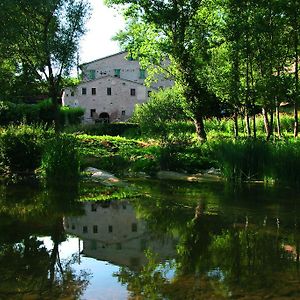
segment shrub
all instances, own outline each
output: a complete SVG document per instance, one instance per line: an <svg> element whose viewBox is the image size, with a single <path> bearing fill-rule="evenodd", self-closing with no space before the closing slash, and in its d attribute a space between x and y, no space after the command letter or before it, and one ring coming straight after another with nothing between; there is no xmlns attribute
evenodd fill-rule
<svg viewBox="0 0 300 300"><path fill-rule="evenodd" d="M80 166L79 157L76 140L74 137L63 134L59 135L56 135L52 138L46 141L46 142L42 158L42 164L41 169L47 184L53 185L66 185L78 182L80 171Z"/></svg>
<svg viewBox="0 0 300 300"><path fill-rule="evenodd" d="M140 125L142 133L146 135L163 136L163 137L167 135L167 124L171 122L183 120L187 120L187 116L184 111L182 103L182 95L178 92L176 88L171 88L169 89L161 90L155 93L152 93L149 101L143 104L136 107L134 112L133 121L138 123Z"/></svg>
<svg viewBox="0 0 300 300"><path fill-rule="evenodd" d="M14 126L10 125L0 133L0 155L2 171L13 173L33 172L37 168L40 166L42 152L45 139L46 138L54 133L50 130L45 130L45 128L41 126L36 126L22 125Z"/></svg>
<svg viewBox="0 0 300 300"><path fill-rule="evenodd" d="M60 123L64 125L76 125L81 123L83 115L84 115L84 109L83 109L80 107L73 108L67 107L61 107L60 112Z"/></svg>
<svg viewBox="0 0 300 300"><path fill-rule="evenodd" d="M129 131L131 131L132 136L136 136L140 135L140 129L138 124L132 123L127 123L119 122L121 123L101 124L83 124L75 126L69 126L64 129L65 132L70 133L75 133L86 134L94 136L101 136L105 135L114 136L126 136Z"/></svg>

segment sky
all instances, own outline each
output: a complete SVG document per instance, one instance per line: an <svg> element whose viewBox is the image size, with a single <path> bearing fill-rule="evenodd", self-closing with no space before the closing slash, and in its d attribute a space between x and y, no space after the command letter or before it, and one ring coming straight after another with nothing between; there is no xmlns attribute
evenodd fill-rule
<svg viewBox="0 0 300 300"><path fill-rule="evenodd" d="M120 48L117 42L112 41L111 38L120 30L124 28L125 24L123 17L115 10L107 7L103 4L103 0L89 0L92 9L90 18L86 26L88 31L82 39L80 45L80 63L84 63L119 52Z"/></svg>

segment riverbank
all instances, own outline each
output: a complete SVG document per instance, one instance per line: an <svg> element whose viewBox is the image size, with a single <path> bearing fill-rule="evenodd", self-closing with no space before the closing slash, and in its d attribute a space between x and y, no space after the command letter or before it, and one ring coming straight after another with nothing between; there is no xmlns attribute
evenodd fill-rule
<svg viewBox="0 0 300 300"><path fill-rule="evenodd" d="M20 125L3 128L0 132L0 168L2 176L9 178L32 176L36 176L48 184L68 184L79 179L82 172L88 167L92 167L114 174L118 177L151 177L163 179L194 181L200 181L206 176L216 175L217 180L222 179L233 183L252 182L256 181L272 183L278 183L289 186L296 187L300 185L300 142L293 138L269 141L262 139L241 138L237 140L223 136L218 138L210 139L205 143L200 143L192 137L180 138L181 131L177 136L169 136L165 139L151 138L139 135L134 138L129 138L117 136L100 136L76 133L56 133L52 130L39 126Z"/></svg>

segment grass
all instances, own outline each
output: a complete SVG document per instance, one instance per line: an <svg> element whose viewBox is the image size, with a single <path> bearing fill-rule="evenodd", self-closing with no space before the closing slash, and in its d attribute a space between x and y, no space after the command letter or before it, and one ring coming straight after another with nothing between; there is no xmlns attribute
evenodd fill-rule
<svg viewBox="0 0 300 300"><path fill-rule="evenodd" d="M88 167L95 167L122 176L128 173L138 173L143 172L154 176L159 170L166 170L193 173L198 173L212 167L220 169L224 178L228 181L237 183L247 181L272 181L296 186L300 185L300 142L287 136L281 140L273 139L267 143L264 138L262 118L257 117L258 138L247 138L244 133L243 120L239 120L241 132L238 140L232 139L233 121L229 119L216 120L216 119L206 120L206 127L208 135L208 141L203 144L199 143L193 130L193 124L189 122L176 122L166 124L163 138L136 135L132 138L121 136L104 136L84 134L80 132L67 133L57 136L50 130L43 132L43 128L35 128L27 125L11 126L0 131L0 165L3 170L10 170L10 173L29 170L33 171L40 168L49 182L54 178L57 182L70 181L78 177L79 165L81 171ZM285 113L282 117L282 132L291 132L291 117ZM115 126L114 128L128 130L127 125L122 124L121 127ZM20 153L19 149L23 149Z"/></svg>

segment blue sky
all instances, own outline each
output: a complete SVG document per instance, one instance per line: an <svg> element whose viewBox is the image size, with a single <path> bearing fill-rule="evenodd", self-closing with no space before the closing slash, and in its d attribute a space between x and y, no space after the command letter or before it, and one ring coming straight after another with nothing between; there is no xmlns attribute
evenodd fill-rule
<svg viewBox="0 0 300 300"><path fill-rule="evenodd" d="M111 8L107 8L103 3L103 0L89 0L92 8L91 18L87 24L88 31L82 39L80 46L80 63L91 61L120 51L118 43L110 40L120 29L124 28L124 21L121 15L115 10Z"/></svg>

